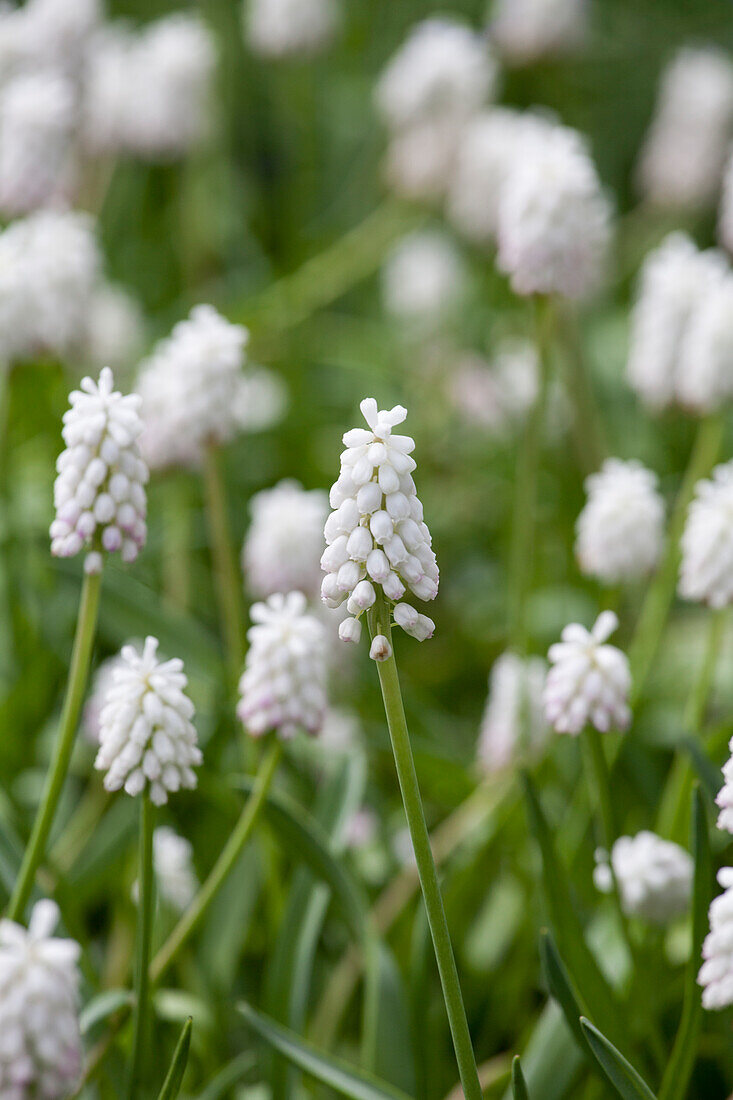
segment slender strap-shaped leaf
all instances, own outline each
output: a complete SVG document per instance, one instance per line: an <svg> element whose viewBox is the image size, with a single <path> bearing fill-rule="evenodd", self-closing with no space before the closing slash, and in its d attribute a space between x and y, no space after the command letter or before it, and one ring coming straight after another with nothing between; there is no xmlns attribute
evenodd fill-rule
<svg viewBox="0 0 733 1100"><path fill-rule="evenodd" d="M639 1074L610 1041L592 1024L585 1017L581 1017L580 1024L589 1046L607 1080L622 1100L656 1100L655 1096Z"/></svg>
<svg viewBox="0 0 733 1100"><path fill-rule="evenodd" d="M157 1100L175 1100L179 1093L188 1059L193 1021L190 1016L185 1022L181 1031L168 1072Z"/></svg>
<svg viewBox="0 0 733 1100"><path fill-rule="evenodd" d="M601 971L586 941L582 924L566 870L557 853L548 824L532 781L525 772L522 777L531 828L539 845L542 856L544 886L550 918L560 952L583 1000L595 1018L601 1021L618 1046L625 1050L630 1049L623 1015L617 999Z"/></svg>
<svg viewBox="0 0 733 1100"><path fill-rule="evenodd" d="M566 1021L582 1052L586 1055L588 1047L580 1023L580 1018L583 1013L567 971L559 954L552 935L546 928L540 932L540 955L543 969L550 993L560 1006Z"/></svg>
<svg viewBox="0 0 733 1100"><path fill-rule="evenodd" d="M245 1074L256 1065L256 1055L254 1051L247 1051L238 1055L223 1067L198 1095L197 1100L220 1100L223 1095L228 1094L233 1085L237 1084Z"/></svg>
<svg viewBox="0 0 733 1100"><path fill-rule="evenodd" d="M132 1005L134 998L131 990L119 989L109 989L98 994L91 999L80 1013L79 1024L82 1035L86 1035L99 1023L107 1019L121 1009Z"/></svg>
<svg viewBox="0 0 733 1100"><path fill-rule="evenodd" d="M407 998L399 968L392 953L386 944L372 937L368 950L366 992L363 1015L362 1062L370 1071L402 1088L412 1096L415 1092L415 1075Z"/></svg>
<svg viewBox="0 0 733 1100"><path fill-rule="evenodd" d="M685 981L685 988L681 1019L671 1056L667 1064L659 1092L659 1100L684 1100L694 1065L702 1017L701 995L697 982L703 940L708 928L708 910L712 895L713 876L707 813L704 795L697 786L693 793L692 810L692 846L695 862L692 909L692 943Z"/></svg>
<svg viewBox="0 0 733 1100"><path fill-rule="evenodd" d="M576 1043L566 1024L560 1008L553 1000L548 1000L538 1016L521 1056L523 1073L533 1096L542 1100L565 1100L576 1095L572 1090L585 1063ZM512 1100L510 1087L504 1096L504 1100Z"/></svg>
<svg viewBox="0 0 733 1100"><path fill-rule="evenodd" d="M310 1076L352 1100L408 1100L407 1094L369 1074L318 1050L298 1036L252 1008L248 1003L240 1002L237 1008L250 1025L262 1038Z"/></svg>
<svg viewBox="0 0 733 1100"><path fill-rule="evenodd" d="M512 1089L514 1100L530 1100L529 1094L522 1070L519 1055L514 1057L512 1064L511 1078L512 1082Z"/></svg>

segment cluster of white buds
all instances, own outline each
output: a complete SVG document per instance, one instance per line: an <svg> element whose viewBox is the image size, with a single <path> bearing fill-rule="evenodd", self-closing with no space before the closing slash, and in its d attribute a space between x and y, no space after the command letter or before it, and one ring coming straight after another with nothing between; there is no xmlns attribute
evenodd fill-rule
<svg viewBox="0 0 733 1100"><path fill-rule="evenodd" d="M141 446L150 467L155 469L172 465L197 465L207 444L228 442L239 428L239 391L245 377L242 370L248 336L247 328L228 322L210 305L197 305L188 318L175 325L170 336L159 343L150 357L140 367L137 389L142 398L142 413L144 424Z"/></svg>
<svg viewBox="0 0 733 1100"><path fill-rule="evenodd" d="M266 58L284 58L300 56L312 56L329 46L336 34L340 20L340 10L335 0L243 0L243 23L246 42L254 53Z"/></svg>
<svg viewBox="0 0 733 1100"><path fill-rule="evenodd" d="M720 399L733 393L733 356L729 355L730 337L720 316L730 298L729 270L723 254L713 249L700 251L686 234L674 232L645 258L632 315L632 325L627 374L632 387L650 408L657 411L675 402L700 410L712 410Z"/></svg>
<svg viewBox="0 0 733 1100"><path fill-rule="evenodd" d="M174 908L180 911L185 910L193 899L198 888L198 883L192 862L192 844L168 826L161 826L155 829L153 836L153 864L160 896Z"/></svg>
<svg viewBox="0 0 733 1100"><path fill-rule="evenodd" d="M600 471L588 477L584 483L588 500L577 520L576 555L582 572L609 584L632 580L647 574L657 565L663 545L665 512L663 501L657 489L657 476L638 462L612 458L605 461Z"/></svg>
<svg viewBox="0 0 733 1100"><path fill-rule="evenodd" d="M708 1010L717 1010L733 1005L733 867L723 867L718 871L717 879L724 892L712 900L709 910L710 930L703 944L702 954L704 961L697 978L699 984L703 987L702 998L703 1007Z"/></svg>
<svg viewBox="0 0 733 1100"><path fill-rule="evenodd" d="M580 135L575 131L559 126L541 127L534 137L522 142L521 151L500 194L497 215L497 264L510 278L513 289L519 294L554 294L573 299L585 297L599 287L606 272L612 232L611 206L601 187L594 164Z"/></svg>
<svg viewBox="0 0 733 1100"><path fill-rule="evenodd" d="M21 72L0 89L0 210L6 217L15 217L60 200L69 182L69 148L74 112L74 90L68 78L54 72Z"/></svg>
<svg viewBox="0 0 733 1100"><path fill-rule="evenodd" d="M507 650L493 664L489 679L489 693L479 732L477 755L480 766L488 772L495 772L512 764L523 751L534 752L544 744L548 731L543 709L543 691L546 674L546 663L539 657L524 658Z"/></svg>
<svg viewBox="0 0 733 1100"><path fill-rule="evenodd" d="M729 750L732 754L722 768L724 783L716 797L716 803L720 809L716 827L733 835L733 737L729 743Z"/></svg>
<svg viewBox="0 0 733 1100"><path fill-rule="evenodd" d="M346 600L350 618L343 620L338 631L342 640L358 642L361 634L361 615L375 604L377 585L393 610L394 622L420 641L433 636L434 622L401 599L408 588L419 600L433 600L438 592L438 568L412 474L417 465L410 456L415 444L411 437L393 433L393 428L404 421L408 413L402 406L380 411L374 398L363 399L360 408L369 428L354 428L342 437L346 449L341 456L341 472L330 493L332 512L325 524L326 549L320 563L326 573L320 593L327 606L337 608ZM383 635L374 638L369 656L379 661L388 658L392 651Z"/></svg>
<svg viewBox="0 0 733 1100"><path fill-rule="evenodd" d="M187 681L180 658L162 661L157 657L158 640L148 636L141 654L132 646L124 646L118 659L100 716L100 746L95 762L96 769L106 771L104 786L109 792L123 789L133 797L146 791L157 806L167 802L169 792L196 788L196 777L193 768L201 763L202 757L193 723L194 707L185 692Z"/></svg>
<svg viewBox="0 0 733 1100"><path fill-rule="evenodd" d="M605 893L612 893L616 879L624 913L631 917L638 917L657 924L664 924L685 913L689 907L694 867L694 863L689 853L678 845L663 839L651 831L644 830L633 836L622 836L613 844L610 866L607 852L600 849L596 852L596 866L593 877L596 888Z"/></svg>
<svg viewBox="0 0 733 1100"><path fill-rule="evenodd" d="M510 435L524 420L534 404L538 389L539 372L536 346L531 342L519 339L507 338L498 344L491 359L487 360L473 352L462 354L448 377L448 394L452 404L465 422L485 430L496 437Z"/></svg>
<svg viewBox="0 0 733 1100"><path fill-rule="evenodd" d="M51 936L59 920L59 909L53 901L41 900L34 906L27 931L22 925L6 919L0 920L0 1096L5 1100L60 1100L71 1093L79 1082L82 1068L82 1053L78 1012L79 968L80 947L75 941Z"/></svg>
<svg viewBox="0 0 733 1100"><path fill-rule="evenodd" d="M50 529L52 554L61 557L73 557L86 547L90 549L85 560L85 571L99 574L103 564L103 552L119 552L124 562L134 562L146 538L146 498L147 466L141 458L137 440L143 428L139 414L140 400L137 395L123 395L115 389L111 369L103 368L98 383L87 377L82 380L80 389L70 393L70 408L64 415L63 437L66 447L57 460L58 473L54 487L55 518Z"/></svg>
<svg viewBox="0 0 733 1100"><path fill-rule="evenodd" d="M404 323L421 327L434 327L451 312L465 294L466 272L462 257L453 241L445 234L436 230L418 230L406 236L395 245L386 260L382 270L382 296L385 310Z"/></svg>
<svg viewBox="0 0 733 1100"><path fill-rule="evenodd" d="M92 221L87 215L76 212L40 211L11 223L0 235L0 341L2 360L8 362L47 353L64 357L83 342L89 305L98 277L100 258Z"/></svg>
<svg viewBox="0 0 733 1100"><path fill-rule="evenodd" d="M524 64L549 55L562 55L577 49L584 39L586 31L588 0L494 0L491 8L489 31L492 41L503 58L514 64Z"/></svg>
<svg viewBox="0 0 733 1100"><path fill-rule="evenodd" d="M239 685L240 699L236 713L251 736L260 737L274 730L282 739L289 739L301 730L313 735L320 731L326 712L327 635L324 625L306 610L306 598L300 591L286 594L273 594L267 601L253 605L250 614L254 624L248 631L249 648L243 673Z"/></svg>
<svg viewBox="0 0 733 1100"><path fill-rule="evenodd" d="M80 65L93 34L101 19L101 0L28 0L24 5L12 8L5 4L1 10L3 59L12 72L21 69L29 71L51 70L64 73L78 79Z"/></svg>
<svg viewBox="0 0 733 1100"><path fill-rule="evenodd" d="M714 201L718 190L727 149L733 130L733 64L725 52L714 48L682 48L663 73L655 115L641 153L638 175L640 189L645 198L660 206L695 209Z"/></svg>
<svg viewBox="0 0 733 1100"><path fill-rule="evenodd" d="M681 541L682 556L679 581L679 594L686 599L706 602L711 608L723 608L733 602L733 461L716 467L711 478L698 482L695 489L695 497L690 506Z"/></svg>
<svg viewBox="0 0 733 1100"><path fill-rule="evenodd" d="M327 494L321 490L306 491L296 480L285 480L272 488L255 494L250 503L252 522L245 538L242 554L242 566L246 587L254 596L265 597L278 592L301 591L311 598L318 593L321 578L320 559L322 548L324 523L329 511Z"/></svg>
<svg viewBox="0 0 733 1100"><path fill-rule="evenodd" d="M543 696L545 716L556 732L579 735L589 723L603 733L615 728L623 730L628 727L631 716L628 701L631 679L628 659L622 651L606 642L618 625L617 615L610 611L603 611L590 632L580 624L571 624L562 629L561 642L551 645L548 655L551 666L547 676Z"/></svg>

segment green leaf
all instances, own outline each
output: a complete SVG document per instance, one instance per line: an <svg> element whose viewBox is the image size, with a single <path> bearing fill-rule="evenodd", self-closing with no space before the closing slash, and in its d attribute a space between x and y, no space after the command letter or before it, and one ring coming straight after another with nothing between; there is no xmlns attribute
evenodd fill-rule
<svg viewBox="0 0 733 1100"><path fill-rule="evenodd" d="M257 1011L246 1003L240 1002L238 1009L253 1029L267 1042L310 1076L352 1100L408 1100L407 1095L389 1084L346 1063L321 1052L298 1036Z"/></svg>
<svg viewBox="0 0 733 1100"><path fill-rule="evenodd" d="M559 950L583 1000L595 1018L601 1021L618 1046L626 1050L630 1047L623 1015L619 1004L586 941L576 902L565 867L557 854L550 829L531 779L525 772L522 776L530 824L542 854L544 888L551 922Z"/></svg>
<svg viewBox="0 0 733 1100"><path fill-rule="evenodd" d="M560 956L551 933L544 928L540 933L540 954L543 969L550 993L560 1006L566 1021L581 1050L585 1054L588 1048L579 1020L583 1012L578 1001L569 976Z"/></svg>
<svg viewBox="0 0 733 1100"><path fill-rule="evenodd" d="M132 1006L134 999L132 992L124 989L113 989L103 991L92 998L81 1011L79 1019L80 1030L82 1035L86 1035L99 1023L107 1019L122 1008Z"/></svg>
<svg viewBox="0 0 733 1100"><path fill-rule="evenodd" d="M609 1040L592 1024L585 1017L581 1017L580 1022L581 1027L592 1052L608 1081L622 1100L656 1100L652 1092L638 1073Z"/></svg>
<svg viewBox="0 0 733 1100"><path fill-rule="evenodd" d="M572 1090L583 1065L583 1058L574 1039L567 1026L560 1009L554 1001L548 1001L539 1015L522 1055L523 1072L533 1095L544 1100L562 1100L566 1097L576 1095ZM511 1100L510 1093L504 1100Z"/></svg>
<svg viewBox="0 0 733 1100"><path fill-rule="evenodd" d="M519 1055L514 1057L512 1064L512 1089L514 1100L530 1100L527 1087L522 1070Z"/></svg>
<svg viewBox="0 0 733 1100"><path fill-rule="evenodd" d="M246 1051L237 1056L219 1071L216 1075L198 1095L198 1100L220 1100L248 1072L256 1065L256 1057L254 1051Z"/></svg>
<svg viewBox="0 0 733 1100"><path fill-rule="evenodd" d="M159 1094L158 1100L174 1100L178 1096L188 1059L192 1029L192 1018L188 1017L182 1028L169 1070Z"/></svg>
<svg viewBox="0 0 733 1100"><path fill-rule="evenodd" d="M401 975L393 954L385 944L373 939L368 951L362 1050L362 1061L370 1070L413 1095L415 1090L415 1077L407 1000Z"/></svg>
<svg viewBox="0 0 733 1100"><path fill-rule="evenodd" d="M697 979L703 941L708 928L708 912L713 890L713 875L707 812L704 795L697 786L693 793L692 810L692 847L695 863L692 908L692 934L691 951L687 969L681 1018L671 1055L668 1061L659 1091L659 1100L684 1100L695 1061L703 1011Z"/></svg>

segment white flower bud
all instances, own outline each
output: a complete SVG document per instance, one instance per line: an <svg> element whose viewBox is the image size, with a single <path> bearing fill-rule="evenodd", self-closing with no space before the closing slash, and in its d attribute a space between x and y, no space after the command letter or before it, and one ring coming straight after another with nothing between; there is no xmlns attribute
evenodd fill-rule
<svg viewBox="0 0 733 1100"><path fill-rule="evenodd" d="M95 768L106 771L104 786L110 792L123 788L129 795L136 795L147 789L151 799L157 806L166 803L169 792L197 786L193 768L201 763L202 757L193 723L194 707L185 692L187 682L181 659L161 662L157 656L158 640L148 636L141 654L132 646L123 647L113 672L100 717L100 747L95 762Z"/></svg>
<svg viewBox="0 0 733 1100"><path fill-rule="evenodd" d="M257 596L264 597L279 591L299 590L310 596L317 592L321 574L320 563L324 524L328 511L327 494L320 490L306 491L296 481L282 481L272 489L255 494L250 503L252 522L244 542L242 560L246 587Z"/></svg>
<svg viewBox="0 0 733 1100"><path fill-rule="evenodd" d="M291 738L300 730L313 734L319 733L326 710L326 693L325 689L327 644L325 627L312 614L306 613L306 597L298 591L287 594L273 594L266 602L255 604L251 609L251 618L254 624L248 631L249 648L243 673L239 683L240 700L237 713L245 728L253 736L262 736L273 730L283 739Z"/></svg>
<svg viewBox="0 0 733 1100"><path fill-rule="evenodd" d="M690 903L694 865L689 853L679 846L649 831L642 831L634 836L622 836L614 843L611 854L612 874L607 852L600 850L596 852L596 866L593 877L596 888L605 893L612 893L614 875L618 886L622 907L627 916L640 918L658 924L664 924L685 913Z"/></svg>
<svg viewBox="0 0 733 1100"><path fill-rule="evenodd" d="M698 983L703 987L702 1000L703 1007L708 1010L723 1009L733 1004L733 867L722 867L716 876L724 892L712 900L709 910L710 931L704 941L702 952L704 961L697 978Z"/></svg>
<svg viewBox="0 0 733 1100"><path fill-rule="evenodd" d="M192 862L192 845L188 840L177 834L171 827L161 826L155 829L153 837L153 863L160 895L176 909L182 912L189 906L197 891L198 885Z"/></svg>
<svg viewBox="0 0 733 1100"><path fill-rule="evenodd" d="M542 747L550 730L543 714L542 696L546 673L546 663L538 657L523 658L507 650L493 663L489 679L489 693L481 724L476 755L483 769L493 772L510 765L521 751L533 752Z"/></svg>
<svg viewBox="0 0 733 1100"><path fill-rule="evenodd" d="M562 641L551 646L548 655L551 665L544 688L543 699L546 718L558 733L579 734L589 722L603 733L613 728L624 729L628 726L631 716L627 700L631 681L628 660L625 653L605 642L618 625L618 619L612 611L603 611L590 632L578 623L566 626L562 632Z"/></svg>
<svg viewBox="0 0 733 1100"><path fill-rule="evenodd" d="M614 584L644 576L654 568L661 554L664 532L664 504L656 488L657 476L635 461L626 462L616 459L607 459L599 472L587 478L585 484L588 500L577 521L576 555L582 572L595 577L608 584Z"/></svg>
<svg viewBox="0 0 733 1100"><path fill-rule="evenodd" d="M379 662L388 660L392 655L392 648L388 639L383 635L376 635L372 641L369 655L371 659Z"/></svg>
<svg viewBox="0 0 733 1100"><path fill-rule="evenodd" d="M706 602L711 608L722 608L733 602L733 461L714 468L712 478L699 481L695 488L695 497L690 506L680 545L682 553L679 582L679 593L683 598Z"/></svg>
<svg viewBox="0 0 733 1100"><path fill-rule="evenodd" d="M320 52L332 42L340 21L340 13L335 0L245 0L243 8L245 38L251 50L265 58L287 58L299 56L309 57Z"/></svg>

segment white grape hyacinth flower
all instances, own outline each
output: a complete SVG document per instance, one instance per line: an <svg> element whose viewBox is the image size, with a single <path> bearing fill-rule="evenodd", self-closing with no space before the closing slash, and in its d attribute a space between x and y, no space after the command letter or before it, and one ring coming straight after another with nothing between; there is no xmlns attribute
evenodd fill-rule
<svg viewBox="0 0 733 1100"><path fill-rule="evenodd" d="M591 631L579 624L570 624L562 630L561 641L552 645L547 653L551 666L547 675L543 696L545 716L556 732L579 735L589 723L602 733L615 728L623 730L628 727L631 717L628 701L631 679L628 659L622 651L606 642L619 625L616 614L607 610L600 614Z"/></svg>
<svg viewBox="0 0 733 1100"><path fill-rule="evenodd" d="M652 571L658 562L663 545L665 512L662 498L658 491L656 475L637 461L625 461L612 458L605 461L600 471L588 477L585 482L587 501L577 520L576 556L583 573L597 578L607 584L615 584L643 577Z"/></svg>
<svg viewBox="0 0 733 1100"><path fill-rule="evenodd" d="M728 606L733 600L733 461L715 467L711 478L699 481L695 488L695 496L690 506L681 540L682 557L679 580L679 593L683 598L707 603L711 608L718 609Z"/></svg>
<svg viewBox="0 0 733 1100"><path fill-rule="evenodd" d="M724 782L716 797L716 803L720 810L716 826L721 830L733 834L733 737L729 743L731 755L723 767L722 771Z"/></svg>
<svg viewBox="0 0 733 1100"><path fill-rule="evenodd" d="M193 868L192 855L193 851L191 843L168 826L160 826L153 831L153 865L160 896L175 909L182 912L189 906L198 889L198 881Z"/></svg>
<svg viewBox="0 0 733 1100"><path fill-rule="evenodd" d="M422 328L439 326L466 294L466 269L460 252L448 235L436 230L420 230L409 234L396 243L387 258L382 269L382 297L385 310L404 324Z"/></svg>
<svg viewBox="0 0 733 1100"><path fill-rule="evenodd" d="M44 899L33 906L28 928L7 919L0 920L0 1090L3 1100L59 1100L73 1092L81 1076L83 1056L79 1024L80 946L74 940L55 938L52 934L59 920L59 909L53 901Z"/></svg>
<svg viewBox="0 0 733 1100"><path fill-rule="evenodd" d="M352 429L343 436L345 449L341 456L341 472L330 493L332 512L324 525L327 547L320 561L325 574L320 594L328 607L337 608L346 600L349 616L339 626L341 640L358 642L361 634L361 615L375 604L380 588L396 624L419 641L433 636L434 622L401 599L409 589L419 600L430 601L437 595L439 571L412 474L417 465L411 455L415 445L411 437L393 433L393 429L405 420L408 411L399 405L390 410L379 410L375 398L366 398L359 407L369 427ZM376 660L386 660L392 653L387 639L380 635L373 640L369 655Z"/></svg>
<svg viewBox="0 0 733 1100"><path fill-rule="evenodd" d="M57 476L54 486L55 519L50 529L52 555L71 558L86 548L85 571L97 574L102 569L104 553L119 552L124 563L134 562L146 539L146 484L149 471L140 454L138 439L143 427L139 415L140 399L135 395L123 395L115 389L111 369L103 368L97 382L87 376L70 396L71 407L64 415L63 437L66 447L57 460Z"/></svg>
<svg viewBox="0 0 733 1100"><path fill-rule="evenodd" d="M733 331L730 321L733 311L733 274L726 272L709 290L692 314L679 351L679 367L676 386L678 402L685 408L698 414L705 414L719 410L733 398Z"/></svg>
<svg viewBox="0 0 733 1100"><path fill-rule="evenodd" d="M332 43L340 24L340 9L335 0L243 0L243 22L245 39L252 52L264 58L277 59L302 56L310 57L324 50Z"/></svg>
<svg viewBox="0 0 733 1100"><path fill-rule="evenodd" d="M718 192L726 154L733 131L733 64L725 51L710 47L694 48L686 47L679 51L662 74L656 110L641 152L638 169L639 188L645 199L661 207L696 210L713 202Z"/></svg>
<svg viewBox="0 0 733 1100"><path fill-rule="evenodd" d="M157 656L158 640L148 636L141 653L133 646L123 646L100 717L100 745L94 767L105 772L104 785L109 792L123 789L131 796L147 793L155 805L163 805L172 791L195 788L197 780L193 769L203 761L193 723L194 707L186 692L187 681L180 658L162 661Z"/></svg>
<svg viewBox="0 0 733 1100"><path fill-rule="evenodd" d="M728 253L733 253L733 152L730 152L724 167L718 216L718 236L720 243L724 246Z"/></svg>
<svg viewBox="0 0 733 1100"><path fill-rule="evenodd" d="M254 625L248 631L249 648L239 686L240 699L236 713L249 734L258 738L274 730L281 739L290 739L301 730L312 735L319 733L325 718L327 705L326 684L328 643L325 626L307 610L306 597L300 592L274 594L265 601L252 606L250 614Z"/></svg>
<svg viewBox="0 0 733 1100"><path fill-rule="evenodd" d="M320 490L305 490L296 480L284 480L271 489L254 494L250 503L251 523L244 541L242 563L246 588L256 597L266 597L277 592L302 591L310 598L318 594L321 579L320 558L323 540L323 528L329 509L327 492Z"/></svg>
<svg viewBox="0 0 733 1100"><path fill-rule="evenodd" d="M689 853L678 845L663 839L651 831L644 830L633 836L622 836L615 841L611 853L611 866L608 860L608 853L600 849L596 853L596 865L593 878L596 886L602 893L611 893L614 887L613 878L617 881L623 912L630 917L637 917L656 924L664 924L684 914L689 907L692 889L694 863Z"/></svg>
<svg viewBox="0 0 733 1100"><path fill-rule="evenodd" d="M520 295L554 294L571 299L580 299L592 294L602 282L607 270L612 231L611 205L603 191L595 167L580 135L565 127L555 126L537 133L534 138L523 143L522 151L502 190L497 212L497 266L509 276L513 290Z"/></svg>
<svg viewBox="0 0 733 1100"><path fill-rule="evenodd" d="M400 197L413 202L434 204L441 200L446 192L453 174L458 145L463 127L450 120L428 118L399 130L390 136L382 166L382 173L386 186Z"/></svg>
<svg viewBox="0 0 733 1100"><path fill-rule="evenodd" d="M511 765L522 751L533 752L540 748L546 740L549 729L543 712L543 691L546 674L546 663L539 657L524 658L508 650L496 659L492 667L489 679L489 693L481 724L477 748L477 755L480 767L491 774Z"/></svg>
<svg viewBox="0 0 733 1100"><path fill-rule="evenodd" d="M702 1003L705 1010L718 1010L733 1005L733 867L723 867L718 871L717 879L724 892L713 899L709 909L710 930L704 941L702 950L703 962L696 981L703 987Z"/></svg>
<svg viewBox="0 0 733 1100"><path fill-rule="evenodd" d="M728 269L723 253L713 249L700 251L685 233L673 232L645 258L632 313L630 344L627 365L627 377L632 388L652 411L658 411L677 402L708 408L714 401L715 391L721 384L715 363L711 364L711 357L719 355L720 349L709 344L708 337L695 323L697 313L715 294L727 277ZM707 319L702 328L710 325ZM683 377L690 373L695 377Z"/></svg>
<svg viewBox="0 0 733 1100"><path fill-rule="evenodd" d="M490 13L489 34L501 57L511 63L519 65L528 63L545 56L564 55L577 49L583 42L587 28L588 0L494 0Z"/></svg>
<svg viewBox="0 0 733 1100"><path fill-rule="evenodd" d="M68 189L71 164L71 135L74 116L74 90L70 82L57 72L22 72L8 81L0 91L0 210L6 217L16 217L61 200Z"/></svg>

